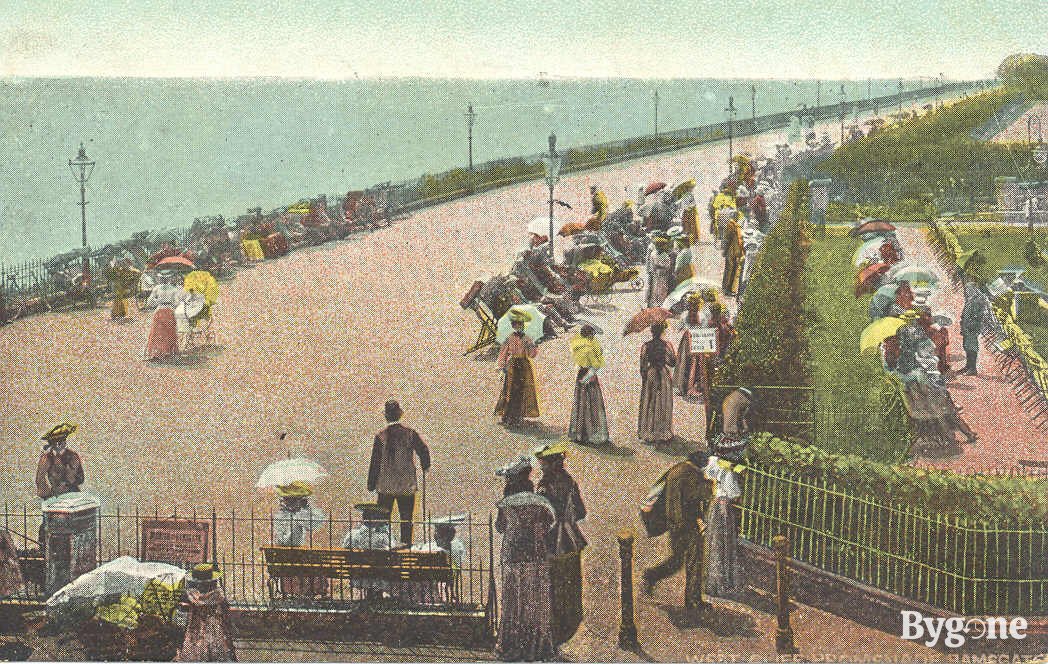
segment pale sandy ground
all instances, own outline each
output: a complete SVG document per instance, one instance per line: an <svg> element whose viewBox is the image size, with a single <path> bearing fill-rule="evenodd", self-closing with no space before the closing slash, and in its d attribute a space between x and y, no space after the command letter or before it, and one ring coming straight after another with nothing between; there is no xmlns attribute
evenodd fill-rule
<svg viewBox="0 0 1048 664"><path fill-rule="evenodd" d="M1040 134L1042 138L1048 136L1048 103L1038 102L1014 122L1000 131L992 140L999 143L1025 143L1029 137L1035 144L1038 140L1038 119L1041 124L1041 130ZM1028 131L1028 121L1031 117L1036 118L1031 124Z"/></svg>
<svg viewBox="0 0 1048 664"><path fill-rule="evenodd" d="M372 436L382 425L382 402L395 396L406 406L405 422L419 429L436 459L428 483L430 510L470 510L485 519L502 489L492 470L509 458L566 432L574 373L566 337L542 344L536 364L543 412L540 424L521 432L506 432L491 415L501 379L491 360L461 355L477 333L478 321L456 303L474 279L507 270L529 218L545 213L546 187L537 181L420 211L394 227L257 265L224 284L216 316L219 351L186 366L150 365L140 359L150 320L141 313L129 324L112 324L106 310L32 317L0 329L3 419L0 423L0 480L9 503L33 505L33 474L41 433L65 418L81 425L71 444L84 456L88 479L85 487L124 507L217 505L220 511L270 510L272 498L252 487L260 468L287 453L274 433L288 430L290 447L320 462L332 475L318 490L317 504L345 517L348 505L363 498ZM637 506L657 474L679 458L655 451L635 441L640 337L620 337L624 321L642 305L640 293L616 296L613 309L592 315L602 328L607 365L602 377L613 441L631 451L618 456L576 448L568 461L591 511L584 525L591 544L584 555L586 620L565 653L582 660L633 660L636 656L616 648L619 562L615 534L621 527L638 529ZM774 656L773 617L741 605L719 605L719 628L679 628L670 622L669 609L682 603L682 579L664 583L653 598L638 596L637 616L643 649L654 660ZM689 152L667 155L563 179L557 196L574 204L577 217L588 210L588 184L599 181L616 207L624 192L655 178L672 183L696 176L701 193L716 185L725 172L726 145L716 144ZM806 656L936 657L932 651L805 606L793 614L797 645ZM676 402L675 431L684 439L699 441L704 425L701 406ZM637 571L662 556L664 542L640 537L637 546ZM703 275L719 280L719 254L707 243L696 260ZM778 136L762 137L760 148L770 151ZM256 657L295 658L293 654L257 652ZM757 150L754 140L742 140L742 149Z"/></svg>
<svg viewBox="0 0 1048 664"><path fill-rule="evenodd" d="M975 445L963 445L960 455L943 459L921 459L920 465L970 473L977 472L1002 473L1021 471L1020 460L1044 461L1048 447L1048 432L1034 426L1029 413L1025 412L1000 368L992 352L983 339L978 360L978 376L957 375L948 384L948 388L965 421L980 439ZM928 300L934 314L946 314L953 322L949 329L949 347L950 367L963 370L965 359L960 331L960 316L964 303L963 293L944 278ZM897 234L906 260L936 268L937 263L922 229L900 228Z"/></svg>

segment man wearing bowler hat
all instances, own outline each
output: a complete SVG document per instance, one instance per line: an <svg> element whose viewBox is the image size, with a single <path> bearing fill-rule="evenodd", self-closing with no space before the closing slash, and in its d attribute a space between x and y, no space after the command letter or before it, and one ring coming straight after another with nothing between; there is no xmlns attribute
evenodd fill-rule
<svg viewBox="0 0 1048 664"><path fill-rule="evenodd" d="M396 400L390 400L385 403L386 427L375 436L369 470L367 490L377 492L377 504L391 514L395 501L401 522L401 541L409 546L412 541L413 517L417 484L416 468L414 456L418 456L424 474L430 468L430 454L428 448L416 431L399 423L404 410Z"/></svg>

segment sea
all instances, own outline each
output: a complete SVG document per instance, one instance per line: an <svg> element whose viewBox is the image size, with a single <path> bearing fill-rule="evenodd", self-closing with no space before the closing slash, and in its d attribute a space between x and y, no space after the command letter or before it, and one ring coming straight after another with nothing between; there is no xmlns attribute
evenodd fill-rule
<svg viewBox="0 0 1048 664"><path fill-rule="evenodd" d="M473 162L538 153L547 149L547 136L555 131L559 149L653 133L657 117L659 132L723 121L731 98L740 118L816 105L897 93L899 80L845 81L681 79L669 80L545 78L506 80L420 79L315 80L303 79L240 79L0 78L0 265L61 253L81 245L80 189L68 165L83 142L88 157L96 163L86 188L89 245L96 247L128 237L136 231L189 226L195 217L213 215L235 216L258 206L268 211L321 193L333 196L381 182L404 180L468 164L466 110L473 104ZM917 81L902 81L907 91L922 85Z"/></svg>

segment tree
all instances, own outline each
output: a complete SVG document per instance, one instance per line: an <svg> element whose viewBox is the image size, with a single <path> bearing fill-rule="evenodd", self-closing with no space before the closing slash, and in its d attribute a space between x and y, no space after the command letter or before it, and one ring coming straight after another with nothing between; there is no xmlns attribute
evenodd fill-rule
<svg viewBox="0 0 1048 664"><path fill-rule="evenodd" d="M1031 53L1019 53L1010 55L1003 60L997 69L997 74L1006 86L1015 87L1025 91L1029 97L1035 99L1048 99L1048 56Z"/></svg>

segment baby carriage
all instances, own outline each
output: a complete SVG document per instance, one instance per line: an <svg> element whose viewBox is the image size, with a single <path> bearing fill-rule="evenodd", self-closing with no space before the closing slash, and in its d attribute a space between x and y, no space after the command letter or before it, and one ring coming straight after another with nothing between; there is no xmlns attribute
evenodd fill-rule
<svg viewBox="0 0 1048 664"><path fill-rule="evenodd" d="M217 302L218 288L217 281L210 273L201 270L189 273L185 278L184 285L185 295L175 309L176 325L179 337L179 348L184 352L190 352L203 346L214 343L213 314Z"/></svg>

